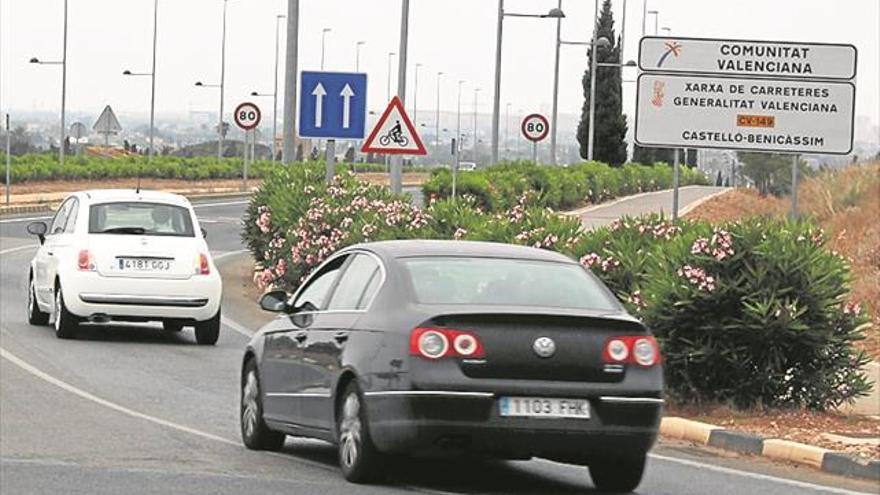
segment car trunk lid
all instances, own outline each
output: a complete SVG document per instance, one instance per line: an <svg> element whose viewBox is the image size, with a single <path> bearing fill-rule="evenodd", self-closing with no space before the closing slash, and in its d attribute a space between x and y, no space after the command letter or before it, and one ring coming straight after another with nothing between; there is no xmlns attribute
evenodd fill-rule
<svg viewBox="0 0 880 495"><path fill-rule="evenodd" d="M95 262L98 273L103 276L112 277L178 279L189 279L193 274L198 253L191 237L114 234L92 234L93 239L90 243L90 250Z"/></svg>

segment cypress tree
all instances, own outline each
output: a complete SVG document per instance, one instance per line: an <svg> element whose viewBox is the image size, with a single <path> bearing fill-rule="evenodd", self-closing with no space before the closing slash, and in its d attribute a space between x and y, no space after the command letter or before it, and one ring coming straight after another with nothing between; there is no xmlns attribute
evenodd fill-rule
<svg viewBox="0 0 880 495"><path fill-rule="evenodd" d="M626 117L622 114L621 93L621 68L617 66L597 66L596 81L595 129L594 142L594 160L605 162L613 166L618 166L624 163L627 157L625 136L627 131ZM611 42L606 46L597 45L596 50L597 63L611 63L620 64L620 54L619 39L615 36L611 0L604 0L601 15L595 27L597 40L604 38ZM588 153L591 71L593 50L589 50L588 65L582 80L585 101L582 110L582 115L577 131L577 139L580 145L580 156L586 160Z"/></svg>

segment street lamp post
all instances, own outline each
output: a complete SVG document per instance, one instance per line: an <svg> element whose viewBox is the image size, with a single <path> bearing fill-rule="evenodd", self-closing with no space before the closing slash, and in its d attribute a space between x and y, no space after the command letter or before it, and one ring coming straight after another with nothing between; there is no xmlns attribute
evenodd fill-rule
<svg viewBox="0 0 880 495"><path fill-rule="evenodd" d="M456 140L455 149L455 156L452 173L453 178L452 197L454 202L456 195L456 183L457 173L460 162L460 152L462 148L461 140L462 136L461 131L461 107L462 85L467 82L464 80L458 80L457 108Z"/></svg>
<svg viewBox="0 0 880 495"><path fill-rule="evenodd" d="M418 104L417 100L418 96L418 81L419 69L424 65L420 63L416 63L414 71L414 83L413 106L413 122L417 122L417 108Z"/></svg>
<svg viewBox="0 0 880 495"><path fill-rule="evenodd" d="M398 81L397 95L400 99L402 105L405 109L408 42L409 12L410 0L401 0L401 19L399 45L398 72ZM402 159L401 155L393 155L391 161L390 187L393 192L399 194L402 190Z"/></svg>
<svg viewBox="0 0 880 495"><path fill-rule="evenodd" d="M504 140L505 145L504 148L506 155L509 151L509 135L510 113L511 103L507 103L506 106L505 129ZM509 157L506 158L509 159Z"/></svg>
<svg viewBox="0 0 880 495"><path fill-rule="evenodd" d="M331 32L331 28L323 28L322 32L321 53L321 57L320 68L323 72L324 69L325 55L325 51L326 33Z"/></svg>
<svg viewBox="0 0 880 495"><path fill-rule="evenodd" d="M356 57L355 72L359 72L360 49L366 42L364 41L358 41L356 44Z"/></svg>
<svg viewBox="0 0 880 495"><path fill-rule="evenodd" d="M224 137L224 124L223 120L224 106L225 72L226 21L227 7L228 0L223 0L223 17L222 26L221 49L221 71L219 88L220 92L219 117L218 130L218 160L222 160L223 156Z"/></svg>
<svg viewBox="0 0 880 495"><path fill-rule="evenodd" d="M440 137L440 104L441 76L445 74L441 71L437 71L436 98L435 125L435 138L436 146L439 148L441 142Z"/></svg>
<svg viewBox="0 0 880 495"><path fill-rule="evenodd" d="M293 162L296 156L295 149L297 97L298 57L299 5L299 0L287 0L288 11L287 18L286 53L284 95L283 152L282 161L286 164Z"/></svg>
<svg viewBox="0 0 880 495"><path fill-rule="evenodd" d="M64 0L63 45L61 61L42 61L35 57L30 59L30 63L45 65L61 65L62 71L61 106L61 123L59 149L59 163L63 166L65 158L66 122L66 71L68 27L68 1Z"/></svg>
<svg viewBox="0 0 880 495"><path fill-rule="evenodd" d="M256 97L273 97L273 99L277 100L277 90L272 93L260 93L256 91L252 91L249 95ZM271 145L273 156L272 160L275 161L275 156L276 151L275 142L274 138L276 130L275 120L275 115L273 112L273 120L272 135L273 137ZM256 143L256 128L254 131L252 146L252 151L255 147ZM254 155L254 152L252 152L252 159ZM245 134L247 135L247 131Z"/></svg>
<svg viewBox="0 0 880 495"><path fill-rule="evenodd" d="M560 8L553 8L546 14L529 14L507 13L504 10L504 0L498 0L495 65L494 94L492 123L491 156L491 164L497 163L498 152L500 105L501 69L502 47L503 21L504 17L516 17L549 18L559 19L566 17Z"/></svg>
<svg viewBox="0 0 880 495"><path fill-rule="evenodd" d="M273 114L272 137L272 161L275 162L277 155L276 143L277 135L277 111L278 89L279 45L280 22L278 21L287 17L284 15L276 15L275 32L275 54L274 67L273 90Z"/></svg>
<svg viewBox="0 0 880 495"><path fill-rule="evenodd" d="M477 128L478 106L478 95L482 88L474 88L474 102L473 125L473 153L472 157L474 162L477 163L477 156L478 132Z"/></svg>
<svg viewBox="0 0 880 495"><path fill-rule="evenodd" d="M134 73L129 70L124 70L123 75L130 76L151 76L151 92L150 115L150 128L149 143L148 162L151 162L154 155L154 135L155 125L154 121L155 109L155 81L156 63L157 29L157 16L158 0L154 0L154 18L152 64L152 70L148 73Z"/></svg>
<svg viewBox="0 0 880 495"><path fill-rule="evenodd" d="M599 7L598 0L594 0L594 11L593 22L594 26L591 44L591 65L590 96L589 119L589 128L587 160L592 161L594 156L595 114L595 90L596 80L597 58L597 40L598 30L595 24L599 14Z"/></svg>
<svg viewBox="0 0 880 495"><path fill-rule="evenodd" d="M658 35L658 25L659 11L657 10L648 10L647 13L649 15L653 15L654 17L654 35Z"/></svg>
<svg viewBox="0 0 880 495"><path fill-rule="evenodd" d="M388 52L388 68L386 86L386 100L390 101L391 82L392 68L392 58L397 54L394 52Z"/></svg>

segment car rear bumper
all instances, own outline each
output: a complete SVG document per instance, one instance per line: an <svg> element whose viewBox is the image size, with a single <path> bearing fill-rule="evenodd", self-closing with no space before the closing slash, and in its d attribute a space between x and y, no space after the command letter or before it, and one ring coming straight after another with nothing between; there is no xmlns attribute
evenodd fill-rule
<svg viewBox="0 0 880 495"><path fill-rule="evenodd" d="M61 277L65 303L72 314L85 318L98 315L121 319L130 318L150 320L185 320L204 321L213 317L219 309L222 295L222 282L215 273L205 276L194 276L188 279L157 279L110 277L103 277L96 273L88 272L67 274Z"/></svg>
<svg viewBox="0 0 880 495"><path fill-rule="evenodd" d="M372 438L379 451L412 455L435 456L452 455L463 452L511 459L541 457L565 462L587 464L591 458L639 455L646 453L655 442L662 413L662 400L655 397L631 397L607 396L590 398L590 419L565 419L501 417L495 394L478 392L402 391L398 392L365 392Z"/></svg>

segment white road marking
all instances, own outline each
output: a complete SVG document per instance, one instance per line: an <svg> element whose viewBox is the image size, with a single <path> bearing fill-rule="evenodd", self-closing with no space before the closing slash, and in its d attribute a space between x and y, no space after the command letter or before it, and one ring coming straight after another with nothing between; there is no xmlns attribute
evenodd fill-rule
<svg viewBox="0 0 880 495"><path fill-rule="evenodd" d="M867 492L860 492L804 482L783 478L733 469L715 465L678 458L655 454L649 454L649 457L658 460L716 472L730 475L739 476L786 485L818 492L845 495L866 495Z"/></svg>
<svg viewBox="0 0 880 495"><path fill-rule="evenodd" d="M39 247L39 245L33 245L29 244L29 245L14 247L16 248L11 248L0 251L0 255L3 255L9 253L26 250L29 249L35 249Z"/></svg>
<svg viewBox="0 0 880 495"><path fill-rule="evenodd" d="M102 398L96 396L48 374L31 365L0 346L0 356L30 374L64 390L105 407L139 419L211 440L229 445L240 446L238 442L234 441L209 433L198 430L176 423L139 412Z"/></svg>

